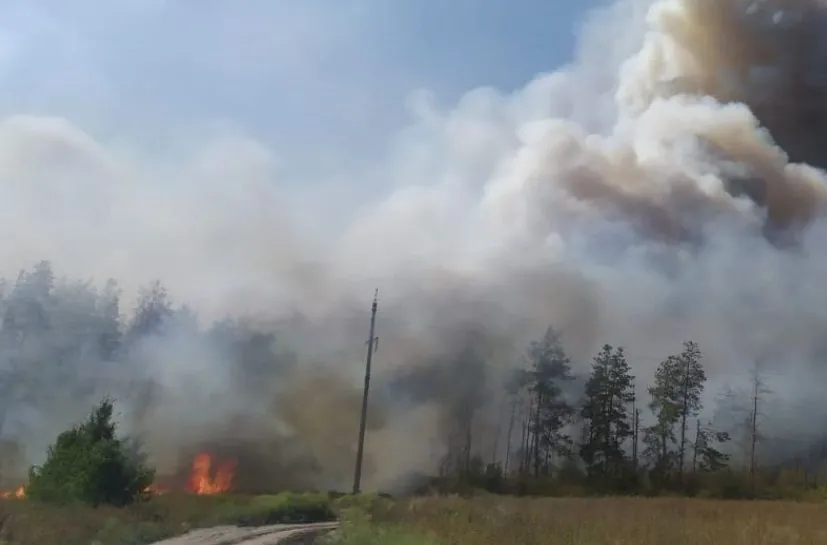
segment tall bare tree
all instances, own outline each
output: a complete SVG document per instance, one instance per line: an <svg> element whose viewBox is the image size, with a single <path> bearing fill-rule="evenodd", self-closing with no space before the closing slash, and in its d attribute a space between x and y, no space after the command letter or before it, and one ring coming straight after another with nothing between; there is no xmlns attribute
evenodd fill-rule
<svg viewBox="0 0 827 545"><path fill-rule="evenodd" d="M757 449L761 438L760 427L761 421L764 416L762 409L766 396L772 392L767 386L763 370L763 364L760 360L756 360L750 372L751 392L749 420L748 419L750 444L749 455L749 463L750 485L751 491L755 493L756 481L757 457Z"/></svg>

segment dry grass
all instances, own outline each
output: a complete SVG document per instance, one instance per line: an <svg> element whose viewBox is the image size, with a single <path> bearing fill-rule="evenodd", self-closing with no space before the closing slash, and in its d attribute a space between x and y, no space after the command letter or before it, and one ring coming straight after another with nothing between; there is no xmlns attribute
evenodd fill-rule
<svg viewBox="0 0 827 545"><path fill-rule="evenodd" d="M256 525L284 522L308 522L328 520L334 515L331 509L331 500L327 495L283 494L272 496L198 496L179 494L170 494L124 508L73 506L51 506L23 500L0 501L0 545L144 545L164 538L183 533L192 528L226 524Z"/></svg>
<svg viewBox="0 0 827 545"><path fill-rule="evenodd" d="M389 527L422 537L421 543L436 543L444 545L751 545L827 545L827 505L786 502L749 502L677 499L610 498L600 499L521 499L490 496L468 500L456 498L420 498L375 509L372 524L378 531L387 532ZM363 528L351 543L369 543Z"/></svg>
<svg viewBox="0 0 827 545"><path fill-rule="evenodd" d="M345 531L333 540L344 545L758 545L827 545L827 504L783 502L747 502L707 500L611 498L599 499L535 499L483 496L471 499L451 498L421 498L398 502L370 497L345 497L335 503L346 515ZM326 495L251 497L234 496L208 497L170 495L124 509L75 507L52 507L24 501L0 501L0 545L140 545L199 526L237 522L277 522L271 516L323 518L331 501Z"/></svg>

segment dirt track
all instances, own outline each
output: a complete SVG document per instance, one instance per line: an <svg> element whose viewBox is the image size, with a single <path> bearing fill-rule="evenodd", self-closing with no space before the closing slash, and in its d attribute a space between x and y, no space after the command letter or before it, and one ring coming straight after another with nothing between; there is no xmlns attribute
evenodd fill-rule
<svg viewBox="0 0 827 545"><path fill-rule="evenodd" d="M292 543L296 540L300 543L305 543L304 538L309 539L328 532L336 528L337 522L299 525L277 525L249 528L242 528L231 526L226 526L197 530L181 536L157 542L153 545L274 545L288 541Z"/></svg>

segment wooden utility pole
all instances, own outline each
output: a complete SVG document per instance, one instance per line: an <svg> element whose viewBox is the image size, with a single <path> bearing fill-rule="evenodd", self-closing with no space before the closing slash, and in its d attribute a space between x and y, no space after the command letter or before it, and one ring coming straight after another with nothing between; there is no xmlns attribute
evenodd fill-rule
<svg viewBox="0 0 827 545"><path fill-rule="evenodd" d="M375 335L375 323L378 306L378 288L375 293L372 305L371 314L367 353L363 395L358 442L354 481L353 488L353 493L358 494L361 490L361 479L364 449L364 445L367 416L369 388L371 373L372 356L378 345L378 339Z"/></svg>

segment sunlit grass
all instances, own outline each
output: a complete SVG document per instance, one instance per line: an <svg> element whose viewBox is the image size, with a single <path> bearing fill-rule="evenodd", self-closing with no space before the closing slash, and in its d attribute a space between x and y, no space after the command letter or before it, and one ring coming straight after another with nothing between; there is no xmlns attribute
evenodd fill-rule
<svg viewBox="0 0 827 545"><path fill-rule="evenodd" d="M348 545L382 543L395 543L459 545L709 545L822 545L827 543L827 505L812 503L777 502L748 502L683 499L607 498L595 499L524 499L490 496L472 499L450 498L415 499L386 506L367 521L357 522L351 532L353 541L343 540ZM366 528L373 526L373 540L392 531L399 532L399 540L370 541Z"/></svg>

